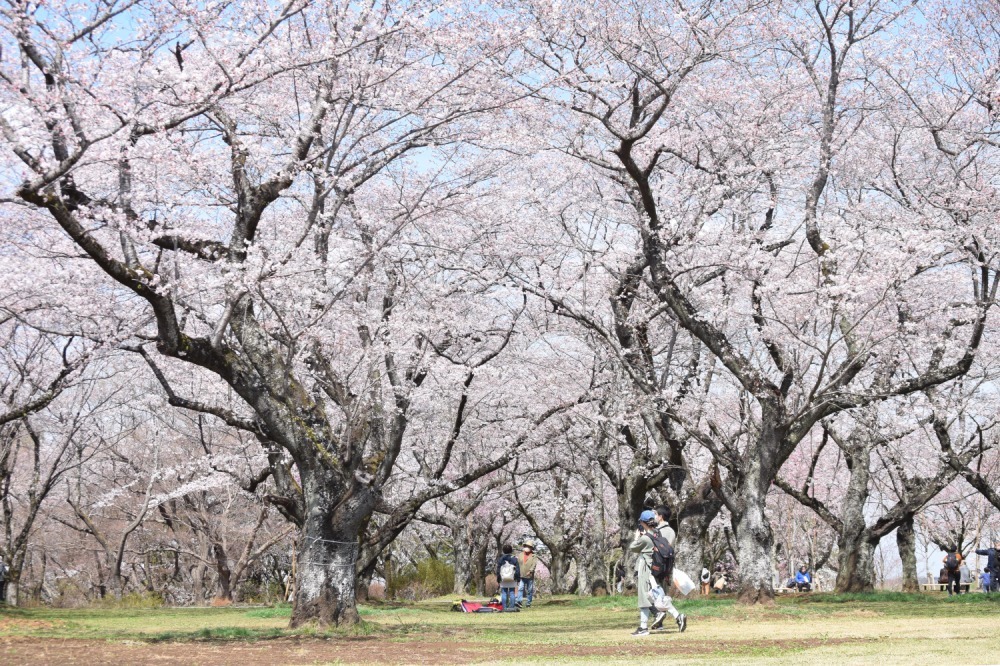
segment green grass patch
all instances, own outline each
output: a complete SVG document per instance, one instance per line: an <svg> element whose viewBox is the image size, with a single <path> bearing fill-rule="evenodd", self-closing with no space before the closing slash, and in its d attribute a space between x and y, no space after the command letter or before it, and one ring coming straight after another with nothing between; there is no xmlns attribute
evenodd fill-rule
<svg viewBox="0 0 1000 666"><path fill-rule="evenodd" d="M244 613L245 617L252 618L290 618L292 609L288 604L282 606L278 606L249 610Z"/></svg>
<svg viewBox="0 0 1000 666"><path fill-rule="evenodd" d="M377 603L360 607L361 624L345 629L288 628L291 607L158 608L0 609L0 635L45 643L49 638L78 639L100 642L179 643L197 652L205 644L252 642L294 637L308 645L309 638L324 639L316 654L325 655L342 639L376 636L393 654L418 649L425 643L432 652L442 645L472 645L474 654L519 654L518 661L599 661L605 666L620 662L640 645L659 646L655 654L669 654L676 663L727 663L762 660L799 665L840 661L839 654L853 655L845 664L878 662L909 663L930 646L951 641L949 657L968 664L995 661L994 629L1000 618L1000 597L881 593L841 595L817 594L780 596L773 605L742 607L731 597L710 596L675 600L677 607L690 618L688 631L680 635L668 617L665 631L637 640L628 636L639 620L635 596L541 598L532 608L519 613L471 614L451 612L454 597L442 597L414 604ZM960 626L962 641L952 640ZM345 641L343 647L369 643Z"/></svg>

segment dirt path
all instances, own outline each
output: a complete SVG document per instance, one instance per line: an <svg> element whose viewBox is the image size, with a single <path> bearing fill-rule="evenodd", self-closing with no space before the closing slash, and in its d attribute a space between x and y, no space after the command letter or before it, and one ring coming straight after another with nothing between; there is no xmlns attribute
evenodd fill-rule
<svg viewBox="0 0 1000 666"><path fill-rule="evenodd" d="M337 639L283 638L253 642L213 641L154 643L89 641L74 639L44 639L24 637L0 638L0 663L12 666L75 665L100 666L163 665L182 664L194 666L293 666L329 663L362 664L463 664L492 661L514 657L495 644L432 640L393 641L376 638ZM520 645L516 649L536 659L544 658L603 657L614 660L662 656L667 645L655 635L630 645L602 646L546 645ZM673 656L707 654L727 649L752 651L756 648L800 649L843 642L866 642L845 639L841 641L834 640L768 641L764 640L728 641L725 646L716 641L673 643L668 648Z"/></svg>

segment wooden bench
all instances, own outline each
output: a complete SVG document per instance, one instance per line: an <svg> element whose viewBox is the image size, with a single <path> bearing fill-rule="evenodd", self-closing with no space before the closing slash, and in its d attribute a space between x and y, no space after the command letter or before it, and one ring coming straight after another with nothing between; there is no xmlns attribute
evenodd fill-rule
<svg viewBox="0 0 1000 666"><path fill-rule="evenodd" d="M924 583L920 585L921 591L939 592L943 592L947 591L947 583ZM969 593L971 590L971 583L965 583L959 585L959 590L964 593Z"/></svg>

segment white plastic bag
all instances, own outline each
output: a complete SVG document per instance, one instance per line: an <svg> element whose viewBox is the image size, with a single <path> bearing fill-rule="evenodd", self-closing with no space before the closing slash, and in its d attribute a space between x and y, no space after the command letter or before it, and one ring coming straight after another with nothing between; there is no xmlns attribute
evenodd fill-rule
<svg viewBox="0 0 1000 666"><path fill-rule="evenodd" d="M663 588L658 585L655 585L651 587L649 594L649 599L653 606L658 611L667 611L667 605L670 601Z"/></svg>
<svg viewBox="0 0 1000 666"><path fill-rule="evenodd" d="M682 595L687 595L697 587L693 580L684 572L675 568L673 571L672 581Z"/></svg>

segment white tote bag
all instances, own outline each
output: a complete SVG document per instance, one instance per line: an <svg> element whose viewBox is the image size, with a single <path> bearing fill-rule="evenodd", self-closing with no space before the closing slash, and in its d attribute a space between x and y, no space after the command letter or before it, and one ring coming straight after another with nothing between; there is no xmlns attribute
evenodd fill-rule
<svg viewBox="0 0 1000 666"><path fill-rule="evenodd" d="M697 587L694 581L685 573L676 568L673 571L672 581L682 595L687 595Z"/></svg>

